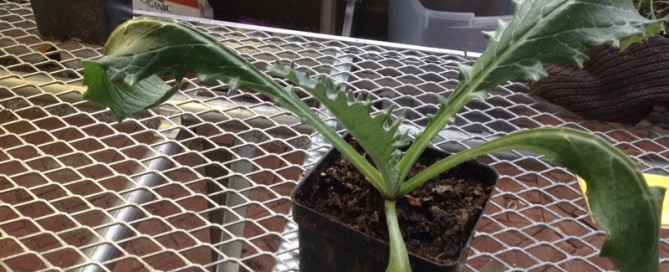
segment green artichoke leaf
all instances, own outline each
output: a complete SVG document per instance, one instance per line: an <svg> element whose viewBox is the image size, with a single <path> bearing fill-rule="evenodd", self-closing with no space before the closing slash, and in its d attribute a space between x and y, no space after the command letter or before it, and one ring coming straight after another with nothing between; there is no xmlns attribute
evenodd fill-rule
<svg viewBox="0 0 669 272"><path fill-rule="evenodd" d="M178 91L183 76L193 74L202 80L220 80L230 84L232 88L248 88L268 96L276 105L293 113L318 131L348 158L368 179L373 185L383 193L387 191L382 182L382 174L348 144L296 95L292 88L282 86L224 45L207 35L176 21L148 18L142 18L129 21L118 27L111 35L105 48L104 56L98 60L84 62L85 75L83 83L89 87L83 97L109 107L120 121L129 116L157 105L165 101ZM175 77L178 83L171 87L161 79L165 76Z"/></svg>
<svg viewBox="0 0 669 272"><path fill-rule="evenodd" d="M247 88L258 90L276 100L275 103L292 111L299 111L292 102L296 96L285 88L277 87L274 82L245 61L234 52L209 36L191 29L186 25L173 21L148 18L143 18L130 21L120 26L111 35L104 50L104 57L94 61L85 61L85 84L89 87L84 97L107 106L121 119L159 104L175 93L164 85L157 85L157 79L161 76L173 76L179 79L190 73L196 74L201 80L219 80L231 83L233 88ZM152 85L156 88L149 91L138 89L142 86ZM150 82L140 83L148 78L152 78Z"/></svg>
<svg viewBox="0 0 669 272"><path fill-rule="evenodd" d="M168 99L179 90L180 80L173 86L166 84L160 77L153 75L141 80L132 86L124 82L114 82L110 81L104 69L96 63L92 62L85 62L83 63L87 76L84 80L84 84L91 86L96 86L96 91L89 91L84 94L84 98L92 101L96 101L102 105L110 108L119 122L133 114L153 107L163 102Z"/></svg>
<svg viewBox="0 0 669 272"><path fill-rule="evenodd" d="M587 198L593 219L606 230L607 235L599 255L610 258L618 269L623 272L642 271L659 271L660 222L664 188L648 186L642 174L637 171L635 165L625 154L598 137L587 133L570 129L550 128L543 128L514 133L471 149L454 154L434 164L403 184L401 193L409 192L440 173L454 166L477 157L497 152L512 150L525 150L544 155L550 160L565 167L585 180L587 187Z"/></svg>
<svg viewBox="0 0 669 272"><path fill-rule="evenodd" d="M643 35L647 26L656 22L640 15L630 0L530 0L520 1L514 1L517 11L509 23L500 23L496 31L485 33L489 43L485 51L472 67L469 84L473 84L473 93L489 90L509 80L539 80L547 75L541 63L566 63L581 67L588 58L588 53L593 47L604 44L619 46L620 41L632 36Z"/></svg>
<svg viewBox="0 0 669 272"><path fill-rule="evenodd" d="M400 133L398 129L403 119L403 113L393 120L391 115L392 107L374 115L370 115L372 105L370 97L365 97L361 94L355 94L326 76L310 76L277 62L272 68L271 73L288 79L308 92L328 109L356 140L373 161L384 177L385 186L394 190L399 190L399 182L397 182L397 171L396 167L402 153L399 148L408 144L406 133Z"/></svg>
<svg viewBox="0 0 669 272"><path fill-rule="evenodd" d="M510 80L538 80L548 76L542 64L556 63L571 64L581 68L588 56L589 51L596 46L607 44L619 46L622 40L646 35L646 29L655 29L650 25L657 22L641 16L630 0L514 0L516 12L509 22L499 21L496 31L483 33L489 41L486 49L471 67L464 65L460 65L460 82L440 111L432 118L424 131L417 137L415 142L402 159L399 168L404 169L413 164L432 140L454 117L457 112L473 99L484 99L490 90ZM401 172L400 179L406 177L406 172Z"/></svg>

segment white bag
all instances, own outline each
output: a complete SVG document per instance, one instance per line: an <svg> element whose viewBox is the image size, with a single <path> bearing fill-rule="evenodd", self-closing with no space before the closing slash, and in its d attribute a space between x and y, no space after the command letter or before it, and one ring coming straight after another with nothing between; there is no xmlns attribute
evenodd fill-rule
<svg viewBox="0 0 669 272"><path fill-rule="evenodd" d="M164 13L183 16L195 17L213 19L213 10L208 1L206 0L133 0L133 8L141 10Z"/></svg>

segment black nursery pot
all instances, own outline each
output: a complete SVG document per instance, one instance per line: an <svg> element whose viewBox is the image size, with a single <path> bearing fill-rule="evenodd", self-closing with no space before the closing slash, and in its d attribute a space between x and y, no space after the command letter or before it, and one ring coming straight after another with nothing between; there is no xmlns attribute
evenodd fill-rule
<svg viewBox="0 0 669 272"><path fill-rule="evenodd" d="M334 148L316 164L316 165L298 185L292 193L293 209L293 216L298 225L300 252L300 271L306 272L313 271L385 271L388 263L389 245L386 241L382 241L363 233L306 206L301 202L301 195L317 181L317 175L327 169L339 158L340 153ZM468 231L469 235L465 244L461 250L457 262L444 264L437 263L409 252L411 265L414 271L461 271L466 261L469 248L477 224L483 212L481 212L476 219L476 224ZM495 185L498 175L495 170L488 166L474 161L469 161L460 166L486 185ZM444 158L448 154L429 147L422 155L435 158ZM488 203L493 192L489 192L482 211Z"/></svg>
<svg viewBox="0 0 669 272"><path fill-rule="evenodd" d="M132 18L133 14L132 4L132 0L31 0L34 15L38 30L41 36L47 39L58 40L78 39L88 43L100 44L104 44L112 31L118 26L124 22Z"/></svg>

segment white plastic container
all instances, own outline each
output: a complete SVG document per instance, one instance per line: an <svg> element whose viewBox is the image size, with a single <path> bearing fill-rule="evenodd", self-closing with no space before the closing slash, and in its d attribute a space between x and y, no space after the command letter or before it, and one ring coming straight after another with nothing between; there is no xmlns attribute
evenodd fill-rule
<svg viewBox="0 0 669 272"><path fill-rule="evenodd" d="M212 8L207 0L133 0L133 5L134 9L163 13L175 15L213 19L214 17Z"/></svg>
<svg viewBox="0 0 669 272"><path fill-rule="evenodd" d="M389 40L395 42L473 52L482 52L488 43L481 33L483 31L490 31L496 28L498 19L509 21L514 11L512 0L390 0L389 11Z"/></svg>

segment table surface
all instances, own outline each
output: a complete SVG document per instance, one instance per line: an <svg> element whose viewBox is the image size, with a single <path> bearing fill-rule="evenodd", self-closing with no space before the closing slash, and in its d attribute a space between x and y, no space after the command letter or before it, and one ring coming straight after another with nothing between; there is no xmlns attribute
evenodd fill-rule
<svg viewBox="0 0 669 272"><path fill-rule="evenodd" d="M187 79L184 91L159 107L118 124L107 110L82 100L82 60L100 58L102 48L73 41L43 41L38 35L28 1L1 0L0 5L0 271L70 270L111 271L173 270L184 271L275 271L298 270L296 231L290 211L290 193L299 178L329 147L319 136L288 113L248 90L228 90L227 84ZM480 159L498 169L500 178L472 242L466 269L473 271L597 271L614 269L609 261L597 256L605 233L590 220L583 196L573 175L535 155L511 152ZM372 95L375 111L394 105L409 112L404 129L415 132L427 123L427 115L437 110L437 96L449 96L457 82L457 64L471 63L476 54L387 43L211 21L180 18L232 48L261 69L277 59L294 61L300 69L329 75L356 91ZM509 83L492 91L489 100L472 102L435 142L446 151L456 151L488 141L517 130L549 126L569 127L594 132L631 156L646 173L669 173L669 139L665 126L646 120L634 126L587 121L528 94L525 84ZM667 233L662 231L662 268L669 270ZM314 99L304 96L307 103L318 108Z"/></svg>

